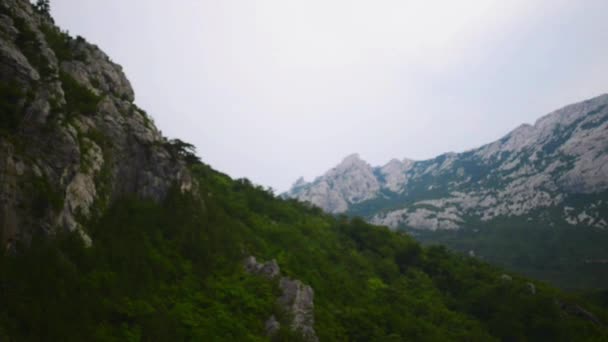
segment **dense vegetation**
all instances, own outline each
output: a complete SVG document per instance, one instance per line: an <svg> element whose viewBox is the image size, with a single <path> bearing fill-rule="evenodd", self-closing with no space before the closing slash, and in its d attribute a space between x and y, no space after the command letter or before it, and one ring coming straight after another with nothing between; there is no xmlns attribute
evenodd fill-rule
<svg viewBox="0 0 608 342"><path fill-rule="evenodd" d="M604 311L586 300L601 302L601 293L587 299L569 296L535 281L534 292L526 279L512 275L472 258L457 256L440 247L422 247L408 236L370 225L359 219L335 218L298 202L278 199L270 192L245 180L234 180L202 164L194 163L192 169L199 183L198 196L180 194L177 190L162 204L131 198L122 199L87 227L95 244L85 249L78 236L69 234L51 239L34 240L28 248L20 248L17 256L4 255L0 260L0 340L31 341L47 340L52 341L146 341L215 340L246 341L265 340L263 323L272 313L285 320L275 303L279 291L275 282L243 273L242 260L252 254L262 260L277 259L283 273L311 285L315 291L315 328L321 341L383 341L422 340L435 341L548 340L553 341L604 340L608 337L603 326L581 318L563 308L581 305L605 322L608 317ZM284 326L275 340L295 341L297 337Z"/></svg>
<svg viewBox="0 0 608 342"><path fill-rule="evenodd" d="M0 251L0 341L266 341L264 322L273 313L283 324L274 341L297 341L300 337L288 328L286 313L275 303L280 291L275 281L244 273L242 261L251 254L262 260L277 259L283 274L310 284L315 290L315 329L321 341L436 341L549 340L553 341L606 340L606 329L600 322L608 321L606 293L599 292L580 297L567 295L541 283L507 274L474 258L463 257L436 246L422 247L407 235L372 226L359 219L332 216L296 201L278 199L269 191L244 180L233 180L201 163L190 144L174 139L164 145L173 156L189 163L200 188L193 194L182 194L175 189L162 204L136 198L124 198L111 204L101 217L95 217L84 225L94 244L86 249L78 233L36 237L10 252ZM59 79L67 102L63 105L51 99L51 124L60 112L70 117L94 114L102 98L67 74L51 68L37 36L24 19L13 18L19 32L15 43L42 76L41 84ZM32 96L24 85L8 83L0 86L0 134L7 136L19 130L23 111ZM26 193L32 200L32 216L44 217L48 207L60 212L64 196L44 178L27 179ZM87 59L73 48L77 40L44 22L40 30L59 61ZM106 163L111 160L107 138L93 128L85 133L78 131L83 173L87 171L86 151L93 141L103 149ZM95 186L102 195L110 177L103 168ZM35 10L48 17L48 0L38 0ZM138 111L150 125L149 118L133 104L131 115ZM11 10L0 6L0 14L11 16ZM101 194L95 206L106 209ZM591 312L598 320L582 313L580 306Z"/></svg>
<svg viewBox="0 0 608 342"><path fill-rule="evenodd" d="M538 279L542 279L565 289L603 289L608 283L608 261L605 247L608 243L608 232L594 228L535 226L528 224L505 223L501 225L489 225L484 229L468 228L456 231L413 232L422 243L443 244L454 250L466 253L473 252L475 256L493 264L528 275Z"/></svg>
<svg viewBox="0 0 608 342"><path fill-rule="evenodd" d="M467 254L472 250L476 257L495 265L538 279L542 279L562 288L570 290L608 290L608 230L590 227L584 223L574 226L562 220L564 206L562 206L535 211L526 217L501 217L485 222L473 219L469 219L465 228L455 231L410 231L418 240L425 244L442 244L453 250ZM586 204L593 203L606 196L604 192L599 194L572 196L564 205L583 211ZM608 207L602 207L597 210L606 210Z"/></svg>

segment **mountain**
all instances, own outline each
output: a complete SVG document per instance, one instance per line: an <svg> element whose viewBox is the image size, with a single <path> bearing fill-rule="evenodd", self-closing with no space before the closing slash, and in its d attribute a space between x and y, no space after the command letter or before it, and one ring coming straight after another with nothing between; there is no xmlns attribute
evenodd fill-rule
<svg viewBox="0 0 608 342"><path fill-rule="evenodd" d="M300 201L282 199L245 179L234 180L200 161L190 143L164 138L149 117L133 103L133 92L120 67L82 37L73 38L55 27L43 0L35 8L26 0L0 0L0 111L0 225L3 241L0 259L0 341L391 341L606 340L608 315L603 292L583 295L565 293L548 285L489 265L478 259L454 254L439 246L423 247L405 234L346 217L337 218ZM353 202L364 196L365 188L344 188ZM359 167L362 162L353 156L341 172ZM352 179L372 180L369 173Z"/></svg>
<svg viewBox="0 0 608 342"><path fill-rule="evenodd" d="M605 199L590 201L584 206L572 207L571 199L578 196L601 195L608 189L608 94L560 109L538 120L534 126L522 125L496 142L462 153L447 153L433 159L422 161L401 160L394 159L382 167L372 167L355 154L347 157L336 167L310 183L298 182L286 195L310 202L332 213L355 212L369 217L374 222L396 228L403 226L419 229L460 229L469 215L486 222L494 218L527 215L538 209L564 205L562 219L574 225L580 223L599 228L608 228L608 217L602 215L608 207Z"/></svg>
<svg viewBox="0 0 608 342"><path fill-rule="evenodd" d="M458 235L470 228L482 230L504 224L520 227L527 226L555 227L555 230L577 227L585 233L607 231L608 222L608 94L564 107L541 118L533 125L522 125L497 141L462 153L446 153L430 160L416 161L395 159L381 167L373 167L355 155L349 156L336 167L309 183L301 181L292 187L286 196L310 202L329 212L363 216L372 223L389 226L394 229L407 229L433 242L433 236L449 236L448 230L459 230ZM601 248L598 242L587 255L577 255L578 262L603 259L608 255L596 252ZM457 247L466 251L480 249L475 243ZM600 233L603 244L608 240ZM604 279L603 286L608 286Z"/></svg>
<svg viewBox="0 0 608 342"><path fill-rule="evenodd" d="M185 163L178 158L171 142L162 137L146 113L134 104L134 93L120 66L114 63L99 48L80 37L73 39L55 27L49 17L36 15L26 1L3 1L0 8L1 22L0 58L3 106L0 121L0 185L0 215L2 245L11 250L17 241L27 241L37 234L53 235L58 228L80 232L87 241L88 235L82 228L82 222L92 216L98 214L115 199L130 194L159 200L165 197L171 185L177 181L184 191L192 187L190 176Z"/></svg>

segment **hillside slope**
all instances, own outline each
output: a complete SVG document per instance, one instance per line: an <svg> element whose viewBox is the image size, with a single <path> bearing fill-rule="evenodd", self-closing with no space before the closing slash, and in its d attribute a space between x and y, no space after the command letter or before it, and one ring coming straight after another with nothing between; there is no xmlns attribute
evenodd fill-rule
<svg viewBox="0 0 608 342"><path fill-rule="evenodd" d="M426 161L393 160L384 166L374 168L355 155L349 156L337 166L311 183L300 181L288 192L288 196L311 202L329 212L336 213L350 212L368 217L374 222L395 228L402 227L432 230L462 228L469 217L475 217L482 221L489 221L498 217L509 217L529 215L538 210L558 206L564 207L558 218L572 225L582 223L595 228L608 228L608 199L605 194L608 188L608 94L565 107L541 118L533 125L522 125L498 141L464 153L448 153ZM588 196L588 202L575 205L573 198Z"/></svg>
<svg viewBox="0 0 608 342"><path fill-rule="evenodd" d="M446 244L453 248L564 286L577 288L608 287L608 277L602 260L608 259L604 246L608 241L608 94L567 106L541 118L533 125L522 125L496 142L462 153L448 153L426 161L394 160L381 167L373 167L355 155L350 156L337 166L310 183L299 180L285 196L313 203L329 212L363 217L373 223L411 232L425 242Z"/></svg>
<svg viewBox="0 0 608 342"><path fill-rule="evenodd" d="M163 199L172 184L177 180L184 191L191 187L188 171L170 142L164 139L146 114L133 103L134 93L120 66L114 63L98 48L80 37L73 39L56 27L49 16L36 13L27 0L2 0L0 4L0 75L2 82L0 89L3 101L0 123L0 221L2 245L11 249L16 241L29 240L35 234L56 234L58 226L61 230L77 230L88 240L80 221L97 214L115 199L128 194L135 194L144 198Z"/></svg>
<svg viewBox="0 0 608 342"><path fill-rule="evenodd" d="M482 341L505 340L599 341L607 339L607 311L583 298L565 294L546 285L497 269L475 259L454 255L440 247L424 248L405 235L355 219L337 218L294 200L283 200L244 179L233 180L199 161L189 144L163 138L150 120L132 103L133 94L121 70L96 47L59 31L44 11L35 11L27 0L0 0L0 52L2 85L0 179L1 228L5 244L0 255L0 337L1 341L346 341Z"/></svg>

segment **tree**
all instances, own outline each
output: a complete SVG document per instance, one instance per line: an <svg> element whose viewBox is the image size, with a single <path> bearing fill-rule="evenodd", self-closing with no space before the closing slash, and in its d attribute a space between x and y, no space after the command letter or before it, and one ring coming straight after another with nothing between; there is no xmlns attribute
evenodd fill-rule
<svg viewBox="0 0 608 342"><path fill-rule="evenodd" d="M194 145L185 142L179 139L173 139L168 141L168 146L167 146L172 154L182 158L189 164L200 164L201 162L200 158L196 154L196 149Z"/></svg>
<svg viewBox="0 0 608 342"><path fill-rule="evenodd" d="M36 4L34 5L34 9L38 12L45 15L50 15L50 0L37 0Z"/></svg>

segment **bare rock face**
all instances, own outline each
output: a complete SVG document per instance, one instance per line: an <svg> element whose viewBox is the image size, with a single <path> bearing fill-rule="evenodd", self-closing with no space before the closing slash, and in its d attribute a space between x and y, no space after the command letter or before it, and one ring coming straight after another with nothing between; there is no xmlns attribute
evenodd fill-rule
<svg viewBox="0 0 608 342"><path fill-rule="evenodd" d="M314 306L313 302L314 296L314 292L312 288L298 280L293 280L286 277L282 277L279 284L283 294L279 299L279 303L290 312L293 317L291 326L293 330L298 331L309 341L318 341L314 329Z"/></svg>
<svg viewBox="0 0 608 342"><path fill-rule="evenodd" d="M556 300L556 305L564 312L570 315L576 316L582 319L592 322L597 325L603 325L601 321L594 315L577 304L573 303L568 303Z"/></svg>
<svg viewBox="0 0 608 342"><path fill-rule="evenodd" d="M249 256L245 261L244 267L247 272L253 274L259 275L267 278L272 279L280 275L280 269L277 263L274 259L266 263L258 263L254 256Z"/></svg>
<svg viewBox="0 0 608 342"><path fill-rule="evenodd" d="M388 189L394 192L399 192L408 181L407 175L407 171L412 167L415 162L409 159L405 159L402 161L396 160L398 159L394 159L379 169L382 175L384 180L383 187Z"/></svg>
<svg viewBox="0 0 608 342"><path fill-rule="evenodd" d="M602 95L595 98L564 107L539 119L534 125L523 124L498 141L461 153L447 153L426 161L393 160L381 167L373 168L356 157L349 157L337 167L310 183L300 183L285 195L312 203L331 213L346 212L367 217L370 222L395 228L403 227L427 230L460 229L470 219L489 221L496 218L531 215L547 208L564 208L564 214L556 220L574 225L608 228L608 119L608 95Z"/></svg>
<svg viewBox="0 0 608 342"><path fill-rule="evenodd" d="M82 225L92 215L99 214L113 201L127 194L161 201L173 185L186 192L193 189L191 177L185 163L170 148L147 114L133 103L134 93L120 66L114 63L97 47L80 38L74 39L59 30L48 15L35 12L28 0L0 0L0 68L1 94L8 104L0 115L0 232L3 247L11 248L17 241L27 242L35 234L51 235L63 230L79 231L86 243L91 243Z"/></svg>
<svg viewBox="0 0 608 342"><path fill-rule="evenodd" d="M374 174L373 168L367 163L362 160L356 153L347 157L337 166L310 184L305 184L301 178L295 185L287 196L305 199L331 213L338 213L345 212L351 204L358 203L374 197L380 189L379 183Z"/></svg>
<svg viewBox="0 0 608 342"><path fill-rule="evenodd" d="M300 333L305 340L313 342L318 341L314 328L314 292L312 288L298 280L294 280L287 277L280 277L279 284L282 294L277 300L277 302L290 319L289 325L291 329ZM280 269L275 259L265 263L259 263L254 256L248 256L244 262L244 268L247 272L255 275L262 276L270 280L275 279L280 276ZM280 324L273 314L265 323L266 330L268 336L274 335L280 328Z"/></svg>

